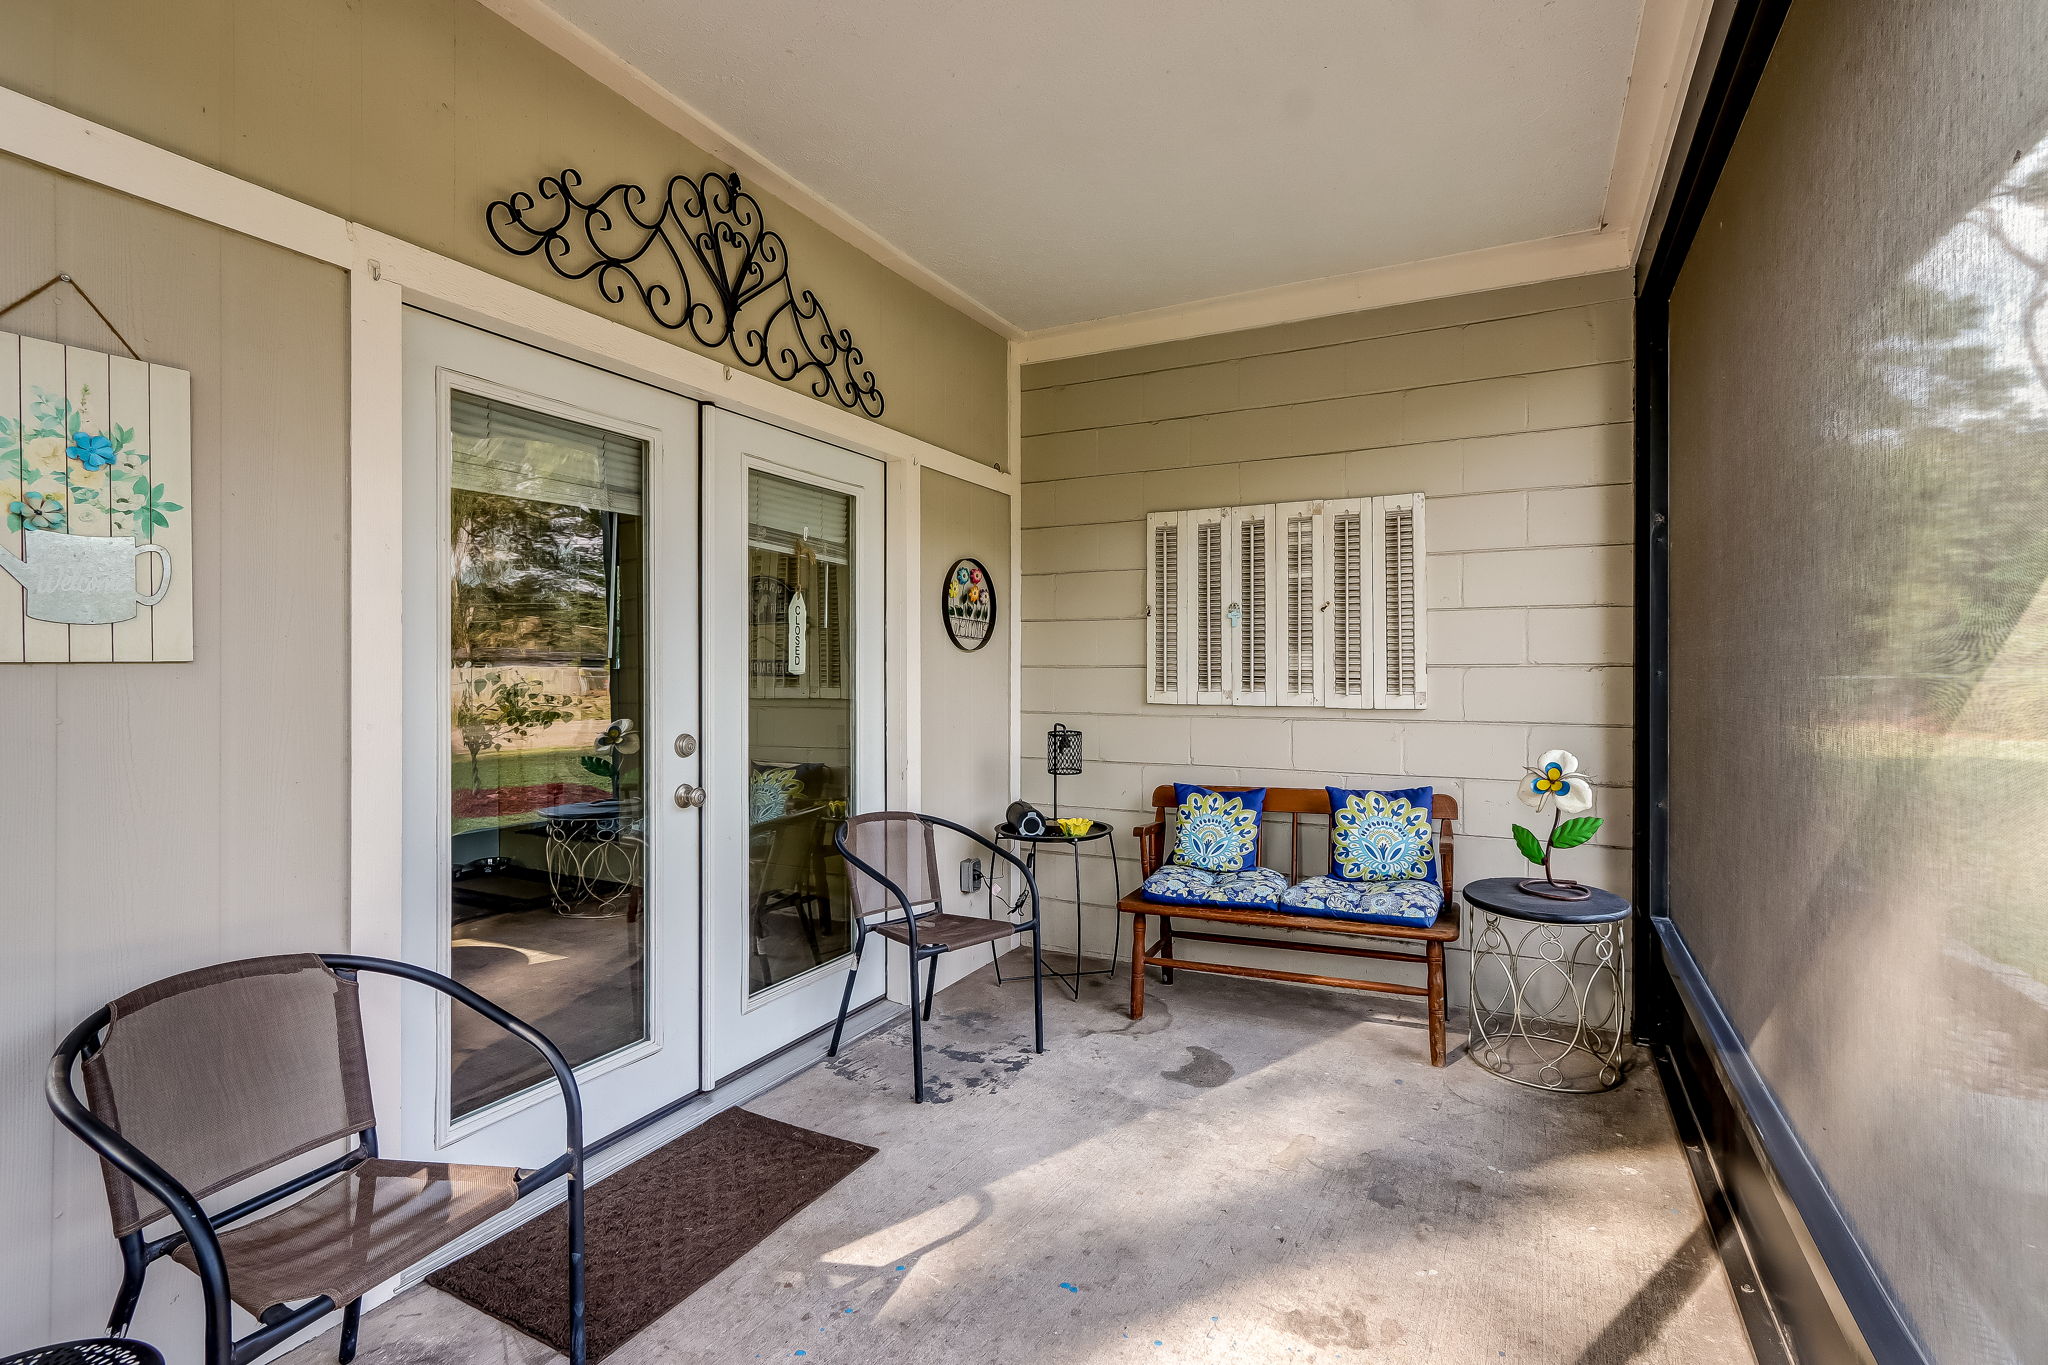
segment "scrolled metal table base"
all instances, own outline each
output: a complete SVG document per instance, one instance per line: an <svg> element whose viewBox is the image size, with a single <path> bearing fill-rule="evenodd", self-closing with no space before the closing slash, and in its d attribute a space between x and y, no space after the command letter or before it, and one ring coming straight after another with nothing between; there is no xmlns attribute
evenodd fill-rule
<svg viewBox="0 0 2048 1365"><path fill-rule="evenodd" d="M1533 1088L1566 1093L1595 1093L1615 1087L1624 1074L1626 976L1625 921L1579 925L1526 922L1486 910L1470 957L1468 981L1470 1053L1475 1063L1504 1079Z"/></svg>

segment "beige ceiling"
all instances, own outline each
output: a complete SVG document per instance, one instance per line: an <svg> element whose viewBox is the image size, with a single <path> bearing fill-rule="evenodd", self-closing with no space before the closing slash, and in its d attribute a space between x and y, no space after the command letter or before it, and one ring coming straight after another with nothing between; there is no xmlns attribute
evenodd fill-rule
<svg viewBox="0 0 2048 1365"><path fill-rule="evenodd" d="M1641 0L1018 0L763 0L717 5L659 0L545 0L554 11L928 272L1023 331L1056 326L1601 228L1642 9Z"/></svg>

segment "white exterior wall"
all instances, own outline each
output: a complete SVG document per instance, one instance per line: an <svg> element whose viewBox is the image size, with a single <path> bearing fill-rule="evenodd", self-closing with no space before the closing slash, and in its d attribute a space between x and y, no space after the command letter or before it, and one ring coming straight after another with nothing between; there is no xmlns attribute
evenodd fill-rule
<svg viewBox="0 0 2048 1365"><path fill-rule="evenodd" d="M1084 775L1061 780L1062 809L1116 822L1126 890L1138 876L1132 827L1150 820L1149 791L1175 779L1287 786L1431 784L1460 800L1454 871L1459 883L1523 870L1508 827L1531 814L1515 800L1515 778L1545 748L1566 747L1603 783L1596 811L1608 821L1594 844L1564 856L1570 876L1626 891L1629 877L1631 594L1631 282L1614 273L1026 367L1023 373L1023 785L1027 800L1048 800L1043 733L1059 720L1086 733ZM1428 494L1429 706L1421 712L1147 705L1143 685L1143 528L1151 510L1419 491ZM1085 882L1087 949L1107 951L1112 894L1107 857L1095 858ZM1071 875L1049 870L1049 944L1072 941ZM1270 953L1202 945L1192 951L1286 967ZM1462 955L1453 956L1453 1002L1462 998ZM1314 970L1345 973L1345 959L1319 958Z"/></svg>

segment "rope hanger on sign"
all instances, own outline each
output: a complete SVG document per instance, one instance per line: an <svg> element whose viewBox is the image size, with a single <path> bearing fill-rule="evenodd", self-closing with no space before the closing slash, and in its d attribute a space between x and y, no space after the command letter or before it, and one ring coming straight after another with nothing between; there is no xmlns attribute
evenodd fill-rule
<svg viewBox="0 0 2048 1365"><path fill-rule="evenodd" d="M59 273L47 281L0 308L0 316L15 310L49 290L61 284L69 285L87 304L133 359L141 360L140 355L81 285L69 273Z"/></svg>

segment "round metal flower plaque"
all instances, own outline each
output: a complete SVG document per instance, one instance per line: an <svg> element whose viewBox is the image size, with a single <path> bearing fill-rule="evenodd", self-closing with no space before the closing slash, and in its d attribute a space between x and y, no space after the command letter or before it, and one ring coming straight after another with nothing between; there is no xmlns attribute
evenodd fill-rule
<svg viewBox="0 0 2048 1365"><path fill-rule="evenodd" d="M949 637L958 648L971 652L983 648L993 635L997 617L997 601L992 577L981 562L972 558L962 558L954 563L946 575L942 593L942 612Z"/></svg>

